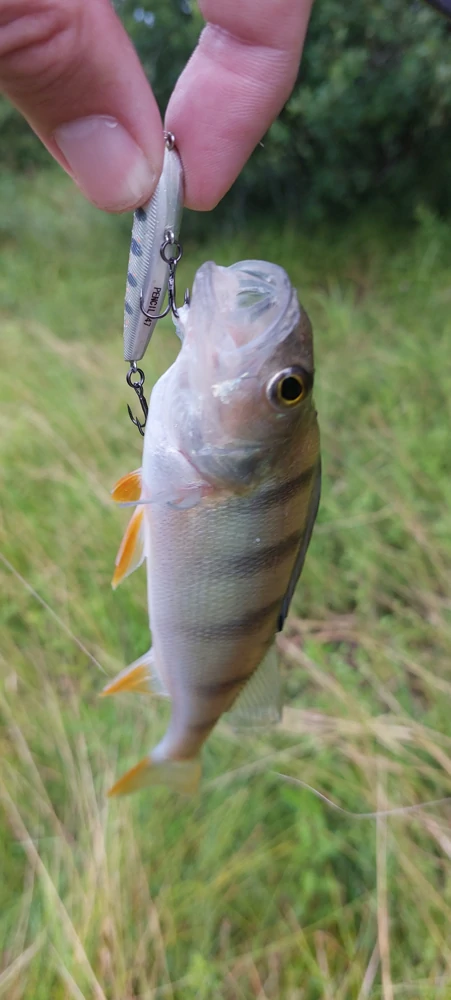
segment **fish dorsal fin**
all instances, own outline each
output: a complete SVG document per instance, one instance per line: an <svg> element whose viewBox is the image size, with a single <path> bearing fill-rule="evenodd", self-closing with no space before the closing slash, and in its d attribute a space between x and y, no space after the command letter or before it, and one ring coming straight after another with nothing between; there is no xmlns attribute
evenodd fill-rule
<svg viewBox="0 0 451 1000"><path fill-rule="evenodd" d="M281 680L276 647L272 646L254 673L239 694L230 711L223 718L235 728L256 728L278 723L282 713L282 703Z"/></svg>
<svg viewBox="0 0 451 1000"><path fill-rule="evenodd" d="M115 590L121 582L137 568L141 565L145 557L144 508L136 508L127 527L120 547L116 558L115 569L112 581L112 586Z"/></svg>
<svg viewBox="0 0 451 1000"><path fill-rule="evenodd" d="M141 468L121 477L115 485L111 494L114 501L118 503L128 503L137 501L141 498L142 482L142 477Z"/></svg>
<svg viewBox="0 0 451 1000"><path fill-rule="evenodd" d="M293 596L302 571L305 559L311 538L318 510L321 492L321 464L319 460L309 504L305 527L288 587L282 603L278 621L278 631L282 631Z"/></svg>

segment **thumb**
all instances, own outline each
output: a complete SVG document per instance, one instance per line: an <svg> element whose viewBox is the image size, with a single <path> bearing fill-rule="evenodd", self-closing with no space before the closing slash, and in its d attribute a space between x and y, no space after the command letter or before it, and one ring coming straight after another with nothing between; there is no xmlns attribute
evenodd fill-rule
<svg viewBox="0 0 451 1000"><path fill-rule="evenodd" d="M134 208L151 196L161 173L164 147L162 125L158 109L134 48L108 0L0 0L0 88L21 112L50 152L74 179L88 199L101 208L113 212Z"/></svg>

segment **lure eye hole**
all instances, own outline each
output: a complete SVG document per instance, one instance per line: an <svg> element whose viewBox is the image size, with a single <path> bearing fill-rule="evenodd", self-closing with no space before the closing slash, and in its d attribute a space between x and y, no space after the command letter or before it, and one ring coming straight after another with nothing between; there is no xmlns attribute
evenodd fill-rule
<svg viewBox="0 0 451 1000"><path fill-rule="evenodd" d="M306 371L300 366L293 366L276 374L269 382L266 389L267 398L273 407L281 411L296 407L304 400L312 385L313 379L311 374Z"/></svg>

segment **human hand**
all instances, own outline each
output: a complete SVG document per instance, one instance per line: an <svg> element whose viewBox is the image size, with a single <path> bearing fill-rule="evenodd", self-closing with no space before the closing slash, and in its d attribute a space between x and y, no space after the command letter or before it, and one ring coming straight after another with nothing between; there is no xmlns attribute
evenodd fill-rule
<svg viewBox="0 0 451 1000"><path fill-rule="evenodd" d="M137 207L150 197L158 181L164 159L163 130L158 109L136 52L108 0L0 0L0 88L21 112L53 156L74 179L88 199L104 210L118 212ZM312 0L199 0L201 11L207 22L194 52L177 83L167 110L165 127L175 134L185 174L185 204L195 210L211 210L233 183L250 154L289 97L296 78Z"/></svg>

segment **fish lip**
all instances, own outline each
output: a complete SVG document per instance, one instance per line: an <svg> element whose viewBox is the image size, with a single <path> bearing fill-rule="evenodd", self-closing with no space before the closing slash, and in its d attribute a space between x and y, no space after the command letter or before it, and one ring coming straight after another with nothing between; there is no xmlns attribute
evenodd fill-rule
<svg viewBox="0 0 451 1000"><path fill-rule="evenodd" d="M198 298L203 296L205 307L210 308L216 306L216 297L213 284L213 279L214 273L220 268L212 261L205 261L198 270L195 276L191 297L190 308L192 309Z"/></svg>

